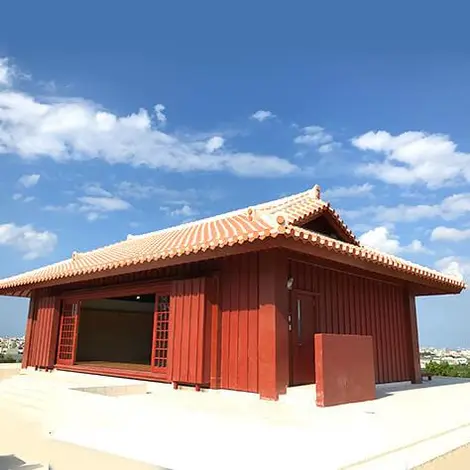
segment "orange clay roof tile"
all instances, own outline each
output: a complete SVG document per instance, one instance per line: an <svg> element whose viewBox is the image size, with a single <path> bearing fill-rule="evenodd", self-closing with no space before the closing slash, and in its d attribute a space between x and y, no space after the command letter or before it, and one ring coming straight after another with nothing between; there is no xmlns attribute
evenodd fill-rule
<svg viewBox="0 0 470 470"><path fill-rule="evenodd" d="M460 280L373 249L361 246L350 230L336 212L332 210L329 204L321 200L319 194L319 187L315 186L313 189L287 197L213 217L138 236L128 236L127 240L84 253L74 253L70 259L0 281L0 294L24 287L31 288L44 282L55 281L59 284L61 279L76 277L87 274L109 271L121 267L148 263L160 259L166 259L237 244L272 238L280 235L297 239L349 256L365 259L370 262L387 266L392 270L412 273L418 277L431 279L443 284L462 288L466 285ZM348 241L344 242L301 228L300 225L325 212L332 216Z"/></svg>

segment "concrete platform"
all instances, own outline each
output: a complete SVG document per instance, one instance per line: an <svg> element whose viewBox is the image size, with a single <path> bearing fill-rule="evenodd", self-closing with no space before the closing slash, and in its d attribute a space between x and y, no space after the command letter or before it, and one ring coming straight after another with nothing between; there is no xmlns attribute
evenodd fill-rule
<svg viewBox="0 0 470 470"><path fill-rule="evenodd" d="M44 404L43 411L35 416L44 431L45 438L57 442L86 447L145 465L154 465L173 470L196 469L305 468L410 469L449 451L470 442L470 380L438 378L420 385L398 384L377 387L377 400L322 409L316 407L314 386L292 388L280 402L261 402L257 395L223 391L196 391L190 388L175 391L169 385L61 372L46 373L30 373L27 379L30 387L37 383L42 395L46 386L54 391L54 399ZM88 393L81 391L88 387L101 390ZM19 404L15 412L20 416L23 412ZM127 388L129 393L123 393L121 387ZM106 395L107 386L113 392Z"/></svg>

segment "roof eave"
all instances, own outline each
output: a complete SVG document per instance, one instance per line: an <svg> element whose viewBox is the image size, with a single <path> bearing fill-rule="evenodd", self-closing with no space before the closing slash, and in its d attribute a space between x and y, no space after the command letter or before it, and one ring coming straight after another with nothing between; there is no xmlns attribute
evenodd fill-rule
<svg viewBox="0 0 470 470"><path fill-rule="evenodd" d="M190 253L182 253L178 256L131 264L116 268L110 267L106 269L92 271L60 278L47 280L35 283L0 288L0 295L23 297L30 297L33 290L52 287L101 278L167 267L174 265L190 263L264 249L282 247L310 254L319 258L328 259L344 265L353 265L363 270L380 273L389 277L399 278L411 284L424 287L418 295L427 295L458 294L466 288L465 284L456 280L442 281L442 278L422 277L416 273L408 272L391 265L385 265L381 263L374 257L356 257L349 249L354 250L360 248L353 245L345 246L335 240L330 240L320 236L321 242L314 241L304 233L299 233L292 227L283 227L280 233L274 233L267 237L249 242L214 247L208 250ZM339 250L336 246L342 246Z"/></svg>

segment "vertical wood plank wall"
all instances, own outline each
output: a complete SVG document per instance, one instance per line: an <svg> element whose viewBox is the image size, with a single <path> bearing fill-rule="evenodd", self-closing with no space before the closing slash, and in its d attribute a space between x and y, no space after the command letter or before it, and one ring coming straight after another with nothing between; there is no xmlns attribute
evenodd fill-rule
<svg viewBox="0 0 470 470"><path fill-rule="evenodd" d="M373 335L376 378L376 383L384 383L411 380L411 372L409 336L409 321L404 301L404 288L400 286L362 277L292 260L290 264L290 274L295 280L295 288L318 293L319 306L316 322L316 331L320 333L355 334Z"/></svg>
<svg viewBox="0 0 470 470"><path fill-rule="evenodd" d="M210 342L210 335L208 329L209 320L206 314L206 278L200 278L174 281L170 307L171 311L170 342L170 380L177 383L200 384L209 384L210 365L209 358L204 357L207 342Z"/></svg>
<svg viewBox="0 0 470 470"><path fill-rule="evenodd" d="M258 308L259 304L258 293L258 253L251 253L225 259L221 266L220 298L221 312L221 388L253 392L258 392Z"/></svg>
<svg viewBox="0 0 470 470"><path fill-rule="evenodd" d="M29 366L44 368L52 368L54 364L57 343L59 320L59 304L56 297L36 297L32 299L33 307L28 315L27 336L29 332L29 335L26 339L27 349L25 352L26 359L22 362L24 367Z"/></svg>

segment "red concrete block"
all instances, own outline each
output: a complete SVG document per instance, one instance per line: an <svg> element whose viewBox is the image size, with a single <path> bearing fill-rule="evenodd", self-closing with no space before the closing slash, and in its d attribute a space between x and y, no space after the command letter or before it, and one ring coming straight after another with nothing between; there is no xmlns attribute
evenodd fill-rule
<svg viewBox="0 0 470 470"><path fill-rule="evenodd" d="M354 335L316 334L315 339L316 396L316 404L323 407L328 406L372 400L376 398L375 374L374 363L373 341L372 336Z"/></svg>

